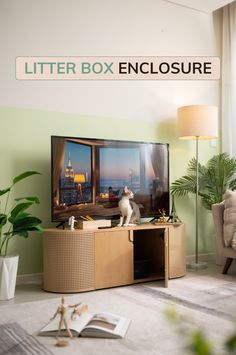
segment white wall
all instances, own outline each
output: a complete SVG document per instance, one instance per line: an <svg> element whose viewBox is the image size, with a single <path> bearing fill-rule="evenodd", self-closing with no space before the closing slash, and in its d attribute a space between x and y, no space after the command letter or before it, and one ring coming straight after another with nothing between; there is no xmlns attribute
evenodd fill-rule
<svg viewBox="0 0 236 355"><path fill-rule="evenodd" d="M0 44L1 48L0 67L0 106L6 106L39 109L61 112L75 113L106 117L157 121L176 116L176 107L180 105L204 103L209 104L218 104L218 82L196 81L154 81L150 82L138 81L116 81L104 82L100 81L54 82L24 82L15 80L15 57L20 56L171 56L210 56L219 55L214 29L212 15L206 14L159 0L60 0L6 0L0 0Z"/></svg>

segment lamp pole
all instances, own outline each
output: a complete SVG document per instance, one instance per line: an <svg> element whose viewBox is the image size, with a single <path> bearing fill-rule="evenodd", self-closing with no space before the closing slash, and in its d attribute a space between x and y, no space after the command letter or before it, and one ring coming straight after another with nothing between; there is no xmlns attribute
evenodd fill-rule
<svg viewBox="0 0 236 355"><path fill-rule="evenodd" d="M198 158L198 150L199 136L196 136L196 198L195 205L196 203L195 209L196 207L195 216L195 254L195 260L196 266L198 263L198 203L199 185L199 175Z"/></svg>
<svg viewBox="0 0 236 355"><path fill-rule="evenodd" d="M199 141L199 136L195 136L196 138L196 189L195 208L195 262L188 263L188 267L191 269L195 269L195 270L199 269L203 269L207 268L207 263L205 262L199 262L198 251L198 245L199 229L198 231L199 223L199 175L199 155L198 151Z"/></svg>

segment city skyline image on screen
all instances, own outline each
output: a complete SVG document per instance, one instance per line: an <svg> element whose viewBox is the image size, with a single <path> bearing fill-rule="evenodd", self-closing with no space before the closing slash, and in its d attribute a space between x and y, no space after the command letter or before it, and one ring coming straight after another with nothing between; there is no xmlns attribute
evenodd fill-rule
<svg viewBox="0 0 236 355"><path fill-rule="evenodd" d="M121 141L51 136L52 156L52 221L66 221L72 214L76 217L89 215L94 218L116 218L119 214L118 203L124 186L128 186L134 193L134 201L139 205L141 216L157 216L159 209L164 208L168 214L169 210L169 163L168 144Z"/></svg>

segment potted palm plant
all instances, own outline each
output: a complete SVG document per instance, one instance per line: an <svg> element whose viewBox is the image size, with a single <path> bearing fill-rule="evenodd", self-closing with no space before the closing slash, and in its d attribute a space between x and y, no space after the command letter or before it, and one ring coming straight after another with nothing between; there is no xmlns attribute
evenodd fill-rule
<svg viewBox="0 0 236 355"><path fill-rule="evenodd" d="M8 255L8 251L9 243L15 236L27 238L29 236L29 232L33 231L42 233L41 220L25 211L34 204L39 204L39 199L35 196L31 196L15 198L13 206L8 209L10 194L14 186L22 180L26 178L39 173L35 171L27 171L14 178L10 186L0 191L0 300L4 300L13 298L15 293L15 287L19 256L17 255L12 256ZM5 199L5 201L1 201Z"/></svg>
<svg viewBox="0 0 236 355"><path fill-rule="evenodd" d="M198 167L199 173L199 195L201 198L203 206L208 210L212 210L211 209L212 204L222 202L224 193L227 189L236 190L236 180L235 176L236 172L236 159L231 157L226 153L221 153L214 156L209 160L205 166L199 163ZM196 169L197 163L195 157L189 162L187 170L187 174L173 182L170 188L172 195L179 196L183 196L191 193L196 194Z"/></svg>

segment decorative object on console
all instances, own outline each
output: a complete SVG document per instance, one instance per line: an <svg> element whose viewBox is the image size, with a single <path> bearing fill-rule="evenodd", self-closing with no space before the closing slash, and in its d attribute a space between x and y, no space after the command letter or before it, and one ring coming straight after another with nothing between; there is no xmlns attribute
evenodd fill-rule
<svg viewBox="0 0 236 355"><path fill-rule="evenodd" d="M15 293L15 286L19 255L9 256L7 255L8 251L9 241L15 236L28 238L30 231L38 232L42 232L43 230L41 226L41 220L26 212L27 209L34 204L39 204L39 199L35 196L30 196L18 198L14 198L16 203L9 211L8 205L10 194L15 184L28 177L39 173L35 171L27 171L14 178L11 185L5 189L0 190L0 196L6 195L5 202L5 206L2 213L0 215L0 286L0 300L4 300L13 298Z"/></svg>
<svg viewBox="0 0 236 355"><path fill-rule="evenodd" d="M111 220L107 220L102 219L98 220L82 220L78 222L78 228L84 230L91 230L103 228L111 228Z"/></svg>
<svg viewBox="0 0 236 355"><path fill-rule="evenodd" d="M176 213L175 203L175 199L173 194L172 196L172 205L170 214L168 219L167 222L172 223L182 223L182 222L178 216L177 211Z"/></svg>
<svg viewBox="0 0 236 355"><path fill-rule="evenodd" d="M74 227L75 223L79 222L76 220L75 219L74 215L73 217L72 215L69 219L68 223L70 227L71 231L72 230L76 229Z"/></svg>
<svg viewBox="0 0 236 355"><path fill-rule="evenodd" d="M180 220L176 211L174 200L174 195L172 195L172 206L171 213L167 221L167 222L174 223L182 223L182 221Z"/></svg>
<svg viewBox="0 0 236 355"><path fill-rule="evenodd" d="M165 209L159 209L159 211L158 211L160 215L160 216L156 221L155 219L155 223L166 223L167 221L166 213Z"/></svg>
<svg viewBox="0 0 236 355"><path fill-rule="evenodd" d="M217 107L213 106L203 105L191 105L178 108L178 118L179 138L184 139L192 139L196 140L196 188L195 211L195 262L189 264L189 267L194 269L205 268L207 267L207 263L199 262L198 255L198 207L199 185L199 174L198 151L198 145L199 139L215 139L218 135L217 112Z"/></svg>
<svg viewBox="0 0 236 355"><path fill-rule="evenodd" d="M124 227L129 226L135 225L140 223L140 213L138 205L134 202L130 200L134 198L134 193L130 190L129 190L127 186L125 186L122 193L121 199L119 202L119 207L121 214L120 218L120 222L118 225L119 227L124 226Z"/></svg>

